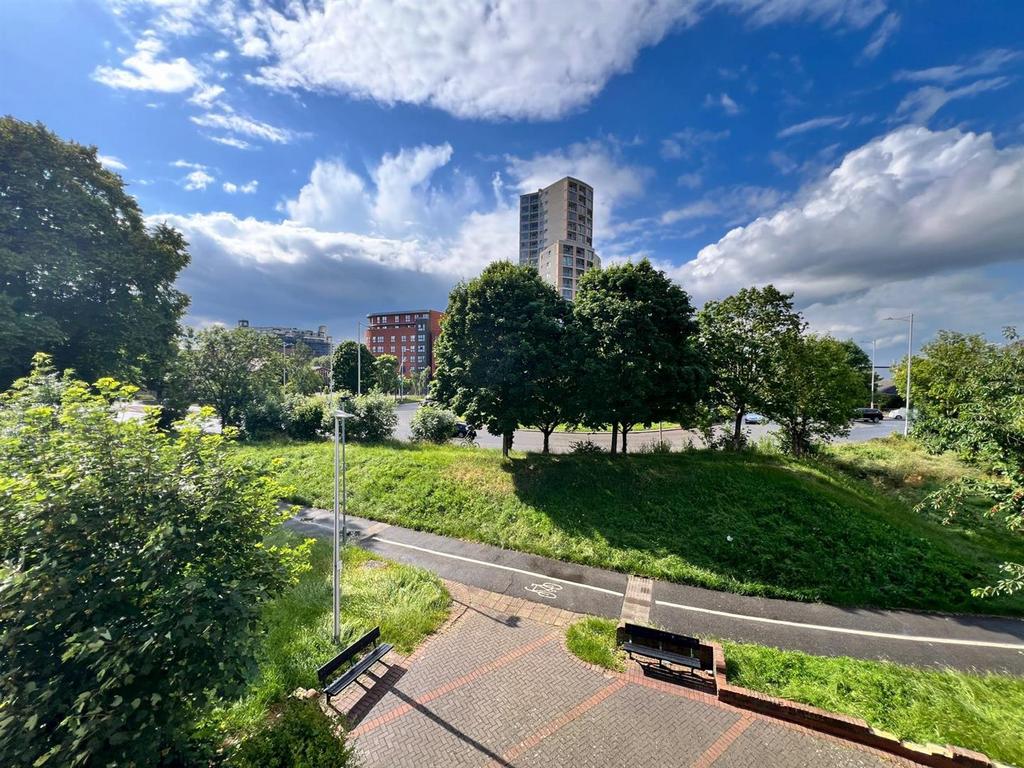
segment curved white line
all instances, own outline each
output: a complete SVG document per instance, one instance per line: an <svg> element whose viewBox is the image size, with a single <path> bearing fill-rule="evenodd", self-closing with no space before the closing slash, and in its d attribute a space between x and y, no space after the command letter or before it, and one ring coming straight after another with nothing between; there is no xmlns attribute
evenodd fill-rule
<svg viewBox="0 0 1024 768"><path fill-rule="evenodd" d="M814 624L739 614L658 600L654 600L655 604L690 611L714 615L732 619L795 627L797 628L907 641L993 648L1015 650L1024 650L1024 644L1006 643L987 641L900 634Z"/></svg>

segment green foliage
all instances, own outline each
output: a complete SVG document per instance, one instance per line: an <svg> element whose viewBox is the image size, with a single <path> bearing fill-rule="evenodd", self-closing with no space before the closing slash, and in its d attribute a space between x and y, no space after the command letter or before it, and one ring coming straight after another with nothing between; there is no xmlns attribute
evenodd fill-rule
<svg viewBox="0 0 1024 768"><path fill-rule="evenodd" d="M32 375L19 381L0 400L0 728L0 765L144 765L179 764L191 721L214 697L238 692L252 663L260 606L285 585L288 575L281 551L263 546L264 537L282 518L276 506L282 491L273 481L231 459L228 436L203 434L194 423L181 423L174 438L157 430L155 412L143 422L116 422L112 403L132 397L136 389L106 377L92 386L53 373L46 356L37 356Z"/></svg>
<svg viewBox="0 0 1024 768"><path fill-rule="evenodd" d="M380 442L391 439L398 422L396 406L393 398L380 392L373 392L368 394L339 401L339 407L355 417L346 420L346 439L364 442ZM324 415L323 432L333 435L334 425L332 412L329 408Z"/></svg>
<svg viewBox="0 0 1024 768"><path fill-rule="evenodd" d="M246 432L255 436L262 432L280 430L283 416L281 398L281 350L275 339L245 327L227 328L214 326L185 336L174 374L178 385L192 401L212 406L225 425L245 427Z"/></svg>
<svg viewBox="0 0 1024 768"><path fill-rule="evenodd" d="M190 262L186 244L179 232L162 225L148 230L136 200L126 193L121 177L100 165L95 148L64 141L41 125L22 122L11 117L0 117L0 257L0 388L6 388L16 377L26 374L33 352L47 350L61 368L71 367L89 379L104 375L124 376L146 384L156 384L173 353L180 320L188 304L188 297L173 287L178 273Z"/></svg>
<svg viewBox="0 0 1024 768"><path fill-rule="evenodd" d="M994 576L1003 555L973 545L969 534L915 514L911 508L822 463L754 453L693 451L663 455L634 455L623 460L607 455L530 455L504 460L497 452L418 443L373 447L355 446L348 452L349 510L364 517L563 560L741 593L850 605L1024 614L1024 594L987 601L971 596L970 587ZM295 489L293 500L329 508L333 489L331 446L323 444L262 446L244 451L271 466L276 456L281 479Z"/></svg>
<svg viewBox="0 0 1024 768"><path fill-rule="evenodd" d="M852 413L863 397L863 382L859 373L848 363L848 351L844 344L828 336L807 335L788 339L779 351L779 376L765 404L764 414L780 425L779 447L795 456L803 455L813 448L813 443L848 433Z"/></svg>
<svg viewBox="0 0 1024 768"><path fill-rule="evenodd" d="M969 674L949 669L935 670L841 657L822 657L750 644L724 642L730 683L863 719L876 728L919 743L952 744L980 751L995 759L1024 765L1024 678L993 674Z"/></svg>
<svg viewBox="0 0 1024 768"><path fill-rule="evenodd" d="M316 702L287 699L273 718L254 734L240 743L226 761L227 768L344 768L354 765L354 752L345 743L343 735L335 732L335 728Z"/></svg>
<svg viewBox="0 0 1024 768"><path fill-rule="evenodd" d="M441 336L436 345L437 372L432 387L434 397L465 417L473 425L485 424L490 433L503 436L503 452L506 456L511 447L514 430L521 424L538 423L542 390L548 383L549 371L557 364L564 327L569 315L569 306L551 287L542 282L535 269L501 261L490 264L478 278L458 285L451 293Z"/></svg>
<svg viewBox="0 0 1024 768"><path fill-rule="evenodd" d="M398 359L395 355L387 354L382 354L374 361L372 375L373 373L373 382L375 386L385 393L392 394L397 394L399 388L398 365Z"/></svg>
<svg viewBox="0 0 1024 768"><path fill-rule="evenodd" d="M628 263L586 272L580 280L573 310L577 322L583 350L581 397L582 423L595 428L608 423L613 426L612 452L617 450L615 435L616 427L622 431L622 451L626 452L628 431L635 425L675 419L695 407L703 395L709 378L709 372L697 343L697 326L689 296L662 272L655 270L645 258L637 264Z"/></svg>
<svg viewBox="0 0 1024 768"><path fill-rule="evenodd" d="M708 404L709 410L703 414L709 433L720 415L730 420L731 437L727 440L730 448L738 449L744 446L743 417L749 412L764 412L770 396L782 378L783 347L801 334L804 324L800 314L792 308L792 294L783 294L770 284L762 288L746 288L720 301L708 301L698 314L701 347L712 370Z"/></svg>
<svg viewBox="0 0 1024 768"><path fill-rule="evenodd" d="M282 356L281 361L285 383L284 389L286 394L310 395L315 393L322 392L325 388L325 378L321 375L322 363L319 358L314 358L308 346L300 342L289 350L288 354Z"/></svg>
<svg viewBox="0 0 1024 768"><path fill-rule="evenodd" d="M303 396L292 396L285 402L285 431L290 437L300 440L310 440L314 439L323 432L323 425L329 418L328 398L323 394Z"/></svg>
<svg viewBox="0 0 1024 768"><path fill-rule="evenodd" d="M622 671L625 667L622 652L618 650L616 640L616 622L609 619L591 617L580 620L569 626L566 633L566 645L569 651L586 662L617 671Z"/></svg>
<svg viewBox="0 0 1024 768"><path fill-rule="evenodd" d="M454 435L455 426L457 420L455 414L450 411L431 406L421 406L414 414L411 421L411 431L413 439L419 441L427 441L439 444L447 443Z"/></svg>
<svg viewBox="0 0 1024 768"><path fill-rule="evenodd" d="M367 392L377 383L375 379L375 357L366 345L352 340L346 340L337 345L333 353L333 366L334 390L339 391L346 391L357 394L361 372L362 386L362 391Z"/></svg>
<svg viewBox="0 0 1024 768"><path fill-rule="evenodd" d="M588 454L601 454L605 452L601 446L589 439L575 441L570 443L570 453L587 455Z"/></svg>

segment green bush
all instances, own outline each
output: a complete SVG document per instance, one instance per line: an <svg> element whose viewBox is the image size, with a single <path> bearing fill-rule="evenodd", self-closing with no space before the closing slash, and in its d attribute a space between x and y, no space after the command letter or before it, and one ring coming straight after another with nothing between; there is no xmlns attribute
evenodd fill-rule
<svg viewBox="0 0 1024 768"><path fill-rule="evenodd" d="M360 442L381 442L392 438L398 420L394 399L387 395L375 392L351 398L343 407L355 417L347 420L346 425L347 439ZM329 410L325 414L325 420L328 425L326 431L332 434L334 428L332 415Z"/></svg>
<svg viewBox="0 0 1024 768"><path fill-rule="evenodd" d="M599 454L604 453L604 449L590 439L583 439L585 440L575 441L570 443L570 452L574 454Z"/></svg>
<svg viewBox="0 0 1024 768"><path fill-rule="evenodd" d="M414 440L431 442L439 444L447 443L453 436L457 419L453 412L433 406L421 406L411 419L411 433Z"/></svg>
<svg viewBox="0 0 1024 768"><path fill-rule="evenodd" d="M278 435L285 429L285 407L277 392L270 392L264 397L247 402L242 411L242 430L245 438L251 440L259 440Z"/></svg>
<svg viewBox="0 0 1024 768"><path fill-rule="evenodd" d="M335 734L332 724L316 702L287 699L277 716L252 736L242 741L229 757L226 764L230 768L343 768L354 765L353 751L344 741L343 736Z"/></svg>
<svg viewBox="0 0 1024 768"><path fill-rule="evenodd" d="M257 644L255 629L262 605L284 588L288 578L281 551L261 544L282 518L276 504L283 490L252 467L229 456L229 435L204 435L195 422L178 423L174 437L157 429L157 412L142 421L117 422L112 405L135 396L136 388L106 378L92 386L52 372L47 356L38 355L32 373L0 397L0 765L92 765L155 766L188 762L183 753L196 716L217 698L242 691Z"/></svg>
<svg viewBox="0 0 1024 768"><path fill-rule="evenodd" d="M314 440L322 430L324 421L329 416L328 401L323 394L304 396L294 396L288 399L285 408L285 431L290 437L300 440Z"/></svg>

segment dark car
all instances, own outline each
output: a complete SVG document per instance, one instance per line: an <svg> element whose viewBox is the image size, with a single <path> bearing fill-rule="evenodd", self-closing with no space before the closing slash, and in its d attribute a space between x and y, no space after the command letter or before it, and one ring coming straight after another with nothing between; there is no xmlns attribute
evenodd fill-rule
<svg viewBox="0 0 1024 768"><path fill-rule="evenodd" d="M859 408L855 409L854 416L855 420L871 421L873 423L880 422L884 417L882 411L876 408Z"/></svg>
<svg viewBox="0 0 1024 768"><path fill-rule="evenodd" d="M470 429L466 422L459 421L455 423L454 433L454 437L459 438L466 438L470 431Z"/></svg>

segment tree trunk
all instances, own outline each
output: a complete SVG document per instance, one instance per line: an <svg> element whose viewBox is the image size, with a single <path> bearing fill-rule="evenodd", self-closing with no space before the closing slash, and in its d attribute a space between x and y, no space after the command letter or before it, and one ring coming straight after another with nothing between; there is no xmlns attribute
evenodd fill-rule
<svg viewBox="0 0 1024 768"><path fill-rule="evenodd" d="M549 453L549 440L550 436L554 430L554 426L551 429L547 430L542 429L543 437L543 447L542 451L545 455Z"/></svg>
<svg viewBox="0 0 1024 768"><path fill-rule="evenodd" d="M612 422L611 446L610 451L613 455L617 453L618 433L618 422Z"/></svg>
<svg viewBox="0 0 1024 768"><path fill-rule="evenodd" d="M733 450L738 450L741 444L742 426L744 411L741 409L736 409L735 413L733 434L732 441L732 446Z"/></svg>
<svg viewBox="0 0 1024 768"><path fill-rule="evenodd" d="M629 430L626 424L623 422L621 431L622 449L622 454L627 454L627 435Z"/></svg>
<svg viewBox="0 0 1024 768"><path fill-rule="evenodd" d="M503 433L502 452L504 457L508 457L510 451L512 446L513 441L514 433L510 432L505 432L507 433Z"/></svg>

